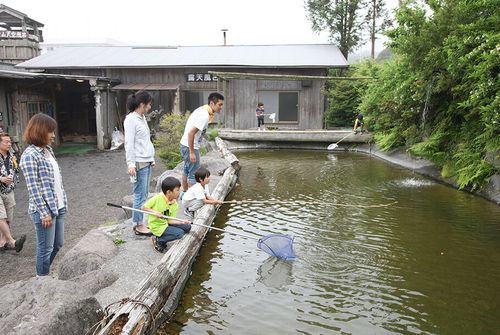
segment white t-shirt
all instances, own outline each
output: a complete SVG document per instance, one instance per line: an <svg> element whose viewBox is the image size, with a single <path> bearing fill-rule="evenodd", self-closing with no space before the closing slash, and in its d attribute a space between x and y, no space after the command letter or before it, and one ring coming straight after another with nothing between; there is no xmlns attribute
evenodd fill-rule
<svg viewBox="0 0 500 335"><path fill-rule="evenodd" d="M200 130L195 134L194 143L194 149L199 149L202 132L207 128L209 120L209 113L207 109L209 105L205 105L196 109L190 116L187 121L184 131L184 133L181 139L180 143L188 148L188 132L194 127Z"/></svg>
<svg viewBox="0 0 500 335"><path fill-rule="evenodd" d="M62 184L62 178L59 166L57 162L54 157L50 154L47 155L47 156L53 168L54 174L54 187L56 194L57 199L58 209L60 209L64 207L64 198Z"/></svg>
<svg viewBox="0 0 500 335"><path fill-rule="evenodd" d="M208 196L210 196L210 192L207 184L204 188L200 183L196 183L196 184L189 188L186 192L183 197L183 201L188 201L196 199L198 200L202 200L206 198Z"/></svg>

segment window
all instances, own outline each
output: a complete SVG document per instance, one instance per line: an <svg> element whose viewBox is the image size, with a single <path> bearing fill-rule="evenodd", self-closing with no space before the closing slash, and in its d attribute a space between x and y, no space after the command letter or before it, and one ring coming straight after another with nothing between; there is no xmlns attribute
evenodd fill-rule
<svg viewBox="0 0 500 335"><path fill-rule="evenodd" d="M38 113L44 113L50 115L50 103L45 101L41 102L28 102L27 105L28 119L29 119L34 115Z"/></svg>
<svg viewBox="0 0 500 335"><path fill-rule="evenodd" d="M265 114L269 114L276 113L275 121L288 122L298 122L298 92L287 92L265 91L258 91L258 101L264 103Z"/></svg>

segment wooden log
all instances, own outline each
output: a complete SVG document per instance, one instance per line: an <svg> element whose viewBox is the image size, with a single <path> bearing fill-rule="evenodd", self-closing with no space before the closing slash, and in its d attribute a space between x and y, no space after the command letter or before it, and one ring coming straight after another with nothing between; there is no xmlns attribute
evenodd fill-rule
<svg viewBox="0 0 500 335"><path fill-rule="evenodd" d="M169 299L173 289L184 274L189 271L192 263L195 258L209 228L193 225L191 231L181 239L177 241L173 245L162 258L160 262L153 270L141 283L138 289L130 299L125 299L110 318L106 324L101 326L100 335L128 334L135 335L153 331L158 325L155 321L161 314L162 308ZM226 171L211 195L222 201L235 184L237 179L236 170L230 166ZM216 214L217 208L212 205L205 205L197 214L194 223L206 225L211 225Z"/></svg>
<svg viewBox="0 0 500 335"><path fill-rule="evenodd" d="M225 80L232 79L239 79L262 80L326 80L372 80L375 78L366 76L356 77L346 77L324 76L297 75L283 74L272 74L252 73L230 72L208 71L208 73L217 76L217 77Z"/></svg>
<svg viewBox="0 0 500 335"><path fill-rule="evenodd" d="M238 172L241 168L238 158L228 149L225 143L220 137L215 137L215 142L219 152L224 159L230 163L233 168Z"/></svg>

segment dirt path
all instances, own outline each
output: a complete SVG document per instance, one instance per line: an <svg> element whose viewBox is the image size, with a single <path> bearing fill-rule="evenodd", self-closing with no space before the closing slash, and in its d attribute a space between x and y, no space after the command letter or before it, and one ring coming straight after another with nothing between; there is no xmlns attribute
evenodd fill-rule
<svg viewBox="0 0 500 335"><path fill-rule="evenodd" d="M56 258L51 268L51 273L57 270L59 262L64 254L69 250L90 230L107 222L115 221L121 211L106 206L107 202L120 203L123 197L132 193L132 188L126 173L125 154L123 150L118 151L96 152L83 155L64 155L56 158L62 169L63 182L68 198L68 205L69 209L65 222L65 244ZM27 189L23 177L15 190L16 204L14 222L11 229L14 237L26 234L27 239L23 249L19 254L14 251L0 252L0 287L13 282L35 276L35 231L30 218L27 213L28 203ZM157 157L153 177L159 176L166 168Z"/></svg>

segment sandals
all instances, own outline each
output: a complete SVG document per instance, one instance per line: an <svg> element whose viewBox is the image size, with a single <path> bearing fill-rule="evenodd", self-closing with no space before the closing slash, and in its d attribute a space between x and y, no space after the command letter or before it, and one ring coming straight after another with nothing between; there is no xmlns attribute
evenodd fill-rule
<svg viewBox="0 0 500 335"><path fill-rule="evenodd" d="M5 243L4 246L0 247L0 251L13 250L17 251L15 252L20 252L23 248L26 238L26 235L22 235L20 238L16 239L14 246L9 245L11 244Z"/></svg>
<svg viewBox="0 0 500 335"><path fill-rule="evenodd" d="M142 236L150 236L154 235L149 231L150 232L142 232L138 230L137 231L137 226L134 226L133 229L135 235Z"/></svg>
<svg viewBox="0 0 500 335"><path fill-rule="evenodd" d="M20 252L23 248L24 242L25 244L26 236L27 235L22 235L18 240L17 238L15 244L14 248L16 252Z"/></svg>

